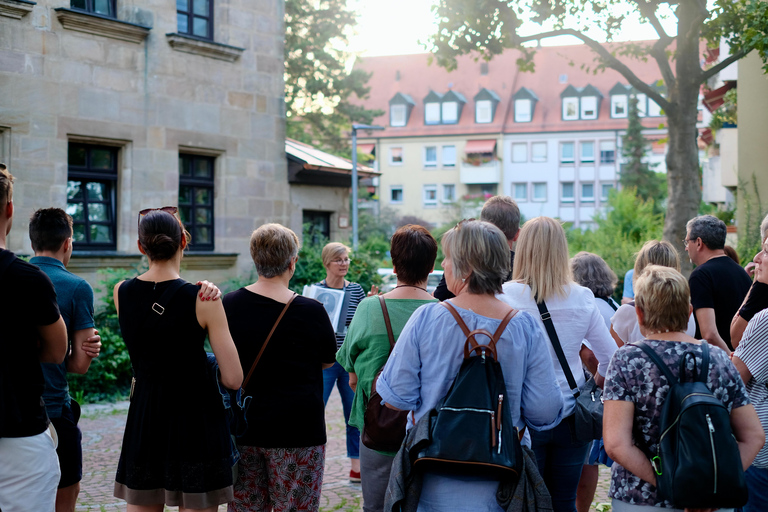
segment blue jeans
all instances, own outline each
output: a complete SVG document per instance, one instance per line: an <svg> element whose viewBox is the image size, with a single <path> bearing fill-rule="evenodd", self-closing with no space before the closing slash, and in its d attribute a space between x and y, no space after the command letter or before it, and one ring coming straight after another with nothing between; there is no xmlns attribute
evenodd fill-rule
<svg viewBox="0 0 768 512"><path fill-rule="evenodd" d="M558 426L551 430L540 432L530 430L531 440L531 447L535 454L537 459L538 468L552 497L554 512L576 512L575 502L578 485L585 459L591 443L574 443L571 433L573 428L574 414L563 420Z"/></svg>
<svg viewBox="0 0 768 512"><path fill-rule="evenodd" d="M748 503L740 510L743 512L763 512L768 510L768 469L751 466L745 471L745 477L748 489L749 497Z"/></svg>
<svg viewBox="0 0 768 512"><path fill-rule="evenodd" d="M354 459L359 459L359 451L360 433L358 429L349 425L349 418L354 397L354 392L349 385L349 375L339 363L335 362L331 368L323 369L323 398L326 405L335 384L341 397L346 427L346 437L347 457Z"/></svg>

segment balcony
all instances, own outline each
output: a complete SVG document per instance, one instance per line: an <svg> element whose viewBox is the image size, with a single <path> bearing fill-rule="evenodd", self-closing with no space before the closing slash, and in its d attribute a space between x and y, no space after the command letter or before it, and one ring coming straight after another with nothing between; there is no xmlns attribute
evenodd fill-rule
<svg viewBox="0 0 768 512"><path fill-rule="evenodd" d="M493 160L488 162L475 164L475 163L462 162L460 169L460 182L463 184L496 184L500 182L501 178L501 166L499 160Z"/></svg>

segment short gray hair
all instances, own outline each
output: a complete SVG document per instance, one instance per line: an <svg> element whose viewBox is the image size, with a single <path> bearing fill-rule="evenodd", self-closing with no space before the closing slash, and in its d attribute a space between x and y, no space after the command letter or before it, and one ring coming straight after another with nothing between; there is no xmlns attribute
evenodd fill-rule
<svg viewBox="0 0 768 512"><path fill-rule="evenodd" d="M583 251L576 254L571 260L571 269L574 279L578 284L591 290L595 297L608 297L612 295L615 289L618 279L615 273L599 255Z"/></svg>
<svg viewBox="0 0 768 512"><path fill-rule="evenodd" d="M688 239L693 240L701 238L703 243L711 250L723 249L725 245L727 231L726 224L721 220L711 215L702 215L689 220L686 226L688 233Z"/></svg>
<svg viewBox="0 0 768 512"><path fill-rule="evenodd" d="M259 277L270 278L280 276L288 270L291 262L298 254L300 243L298 237L291 229L276 223L263 224L252 233L250 241L250 252Z"/></svg>
<svg viewBox="0 0 768 512"><path fill-rule="evenodd" d="M502 292L502 286L510 271L510 255L506 237L500 229L489 222L474 220L460 222L457 226L444 234L442 241L442 246L445 253L451 260L452 270L456 278L464 278L468 280L469 292L477 294L489 294L494 295Z"/></svg>

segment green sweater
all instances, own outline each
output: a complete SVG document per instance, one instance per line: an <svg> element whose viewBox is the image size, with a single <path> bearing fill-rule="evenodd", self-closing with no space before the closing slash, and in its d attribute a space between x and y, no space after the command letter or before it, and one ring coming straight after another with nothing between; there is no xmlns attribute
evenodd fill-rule
<svg viewBox="0 0 768 512"><path fill-rule="evenodd" d="M363 431L365 408L369 399L373 380L388 359L390 347L382 310L377 297L370 297L361 301L350 325L343 344L337 353L337 360L346 371L357 375L358 379L356 391L349 420L349 424ZM421 306L438 300L396 299L385 299L391 322L394 337L396 341L413 312ZM393 456L395 453L380 452Z"/></svg>

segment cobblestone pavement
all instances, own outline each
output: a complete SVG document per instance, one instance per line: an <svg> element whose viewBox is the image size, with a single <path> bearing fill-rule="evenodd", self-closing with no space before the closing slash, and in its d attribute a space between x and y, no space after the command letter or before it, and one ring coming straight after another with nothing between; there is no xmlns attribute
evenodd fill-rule
<svg viewBox="0 0 768 512"><path fill-rule="evenodd" d="M83 433L83 457L84 473L77 511L108 512L126 510L126 503L112 496L114 480L127 413L128 402L121 402L114 405L94 405L84 406L80 426ZM360 484L350 484L348 479L350 467L346 457L345 430L339 394L334 390L329 402L326 415L328 439L323 487L321 499L321 511L362 511L362 496ZM601 465L598 487L593 506L602 502L608 502L609 470ZM226 506L220 506L219 512L226 511Z"/></svg>

